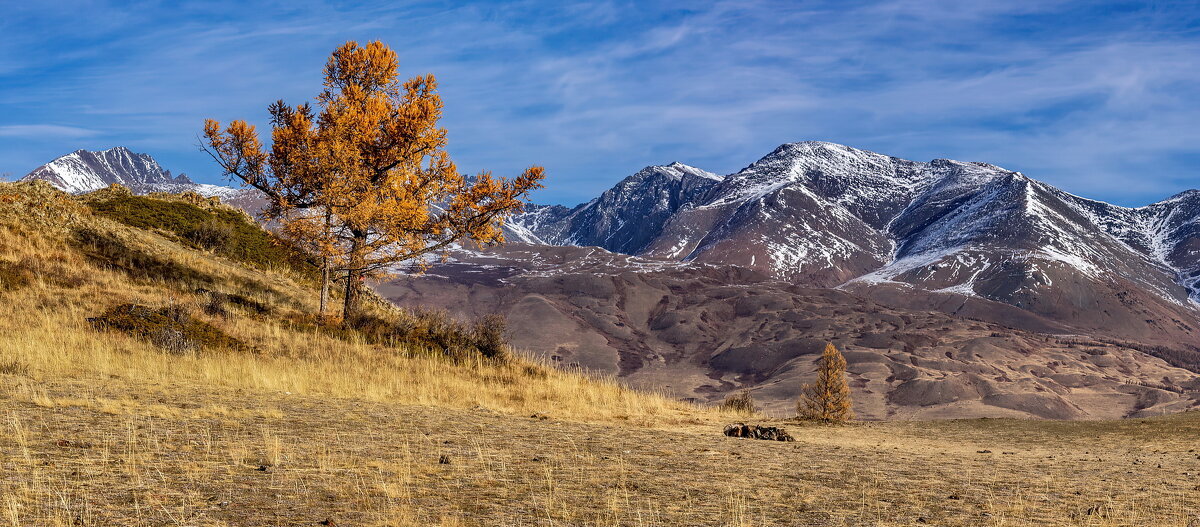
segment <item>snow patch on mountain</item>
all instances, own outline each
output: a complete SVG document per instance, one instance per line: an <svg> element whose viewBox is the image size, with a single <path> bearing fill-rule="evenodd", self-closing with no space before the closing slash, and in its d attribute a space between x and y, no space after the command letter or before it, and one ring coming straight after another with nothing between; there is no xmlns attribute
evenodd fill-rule
<svg viewBox="0 0 1200 527"><path fill-rule="evenodd" d="M629 254L638 254L661 231L665 222L679 210L692 205L691 199L723 180L719 175L680 163L675 162L667 165L649 166L626 178L593 200L569 210L560 206L535 208L511 221L512 228L507 233L522 241L539 242L557 245L598 246L613 251Z"/></svg>
<svg viewBox="0 0 1200 527"><path fill-rule="evenodd" d="M679 180L689 176L702 178L717 181L722 181L725 177L720 175L681 163L677 161L667 165L648 167L650 169L656 169L662 173Z"/></svg>
<svg viewBox="0 0 1200 527"><path fill-rule="evenodd" d="M1186 249L1200 243L1200 191L1189 190L1162 201L1136 208L1127 208L1077 196L1055 189L1054 191L1066 197L1064 201L1132 251L1143 256L1149 261L1174 273L1178 283L1186 288L1193 303L1200 302L1200 256L1200 251Z"/></svg>

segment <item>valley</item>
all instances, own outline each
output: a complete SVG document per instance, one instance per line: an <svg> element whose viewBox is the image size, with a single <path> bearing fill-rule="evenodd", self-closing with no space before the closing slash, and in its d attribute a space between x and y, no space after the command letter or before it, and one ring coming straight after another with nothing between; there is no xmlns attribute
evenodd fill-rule
<svg viewBox="0 0 1200 527"><path fill-rule="evenodd" d="M648 167L577 208L536 207L507 224L511 244L495 249L458 248L450 263L381 284L377 289L402 306L431 303L471 317L491 311L507 314L521 330L518 342L539 356L615 375L639 387L667 388L680 397L711 403L746 388L779 415L786 415L823 342L830 341L847 353L858 394L856 411L866 418L949 417L1119 418L1194 407L1200 400L1200 312L1192 290L1200 221L1200 193L1189 192L1143 208L1127 209L1081 198L995 165L941 159L922 164L827 142L788 143L737 173L724 177L678 163Z"/></svg>
<svg viewBox="0 0 1200 527"><path fill-rule="evenodd" d="M791 416L801 385L810 379L824 343L832 342L845 354L858 417L866 419L1013 417L1053 419L1116 418L1153 415L1193 408L1200 399L1198 375L1121 342L1067 334L1070 330L996 302L981 306L1011 318L992 321L963 315L962 301L947 300L943 309L895 307L849 291L794 285L733 267L695 264L683 269L676 264L613 254L596 248L548 247L513 244L483 253L457 253L455 262L439 264L423 275L404 277L375 286L384 296L405 307L437 306L464 318L502 312L518 330L512 343L547 361L614 376L638 388L669 391L674 396L710 405L746 387L771 415Z"/></svg>

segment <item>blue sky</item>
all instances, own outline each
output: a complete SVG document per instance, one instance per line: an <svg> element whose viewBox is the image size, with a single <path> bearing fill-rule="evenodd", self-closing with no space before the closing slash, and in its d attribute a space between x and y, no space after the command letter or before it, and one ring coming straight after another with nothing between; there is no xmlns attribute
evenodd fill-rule
<svg viewBox="0 0 1200 527"><path fill-rule="evenodd" d="M733 173L786 141L827 140L914 160L945 158L992 162L1091 198L1138 206L1200 184L1200 9L1196 2L1005 1L633 2L606 1L456 2L140 2L0 1L0 171L17 178L48 160L78 148L99 149L121 145L152 154L166 167L205 182L220 183L217 169L195 145L204 117L266 123L266 105L277 99L301 103L319 92L322 66L332 48L347 40L383 40L398 51L404 76L433 72L440 80L451 153L462 170L513 175L532 163L548 167L547 188L534 196L538 202L572 204L586 200L643 166L679 161L720 173Z"/></svg>

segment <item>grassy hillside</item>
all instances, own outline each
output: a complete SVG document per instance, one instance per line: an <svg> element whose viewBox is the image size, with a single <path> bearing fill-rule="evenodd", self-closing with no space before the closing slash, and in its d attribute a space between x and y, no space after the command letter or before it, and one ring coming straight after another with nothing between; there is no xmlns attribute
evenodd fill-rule
<svg viewBox="0 0 1200 527"><path fill-rule="evenodd" d="M125 197L116 204L75 199L41 185L0 184L0 277L5 301L0 306L0 363L10 363L33 379L118 379L151 383L174 382L235 389L262 390L465 408L480 406L511 413L548 412L561 417L639 420L686 416L692 409L660 397L620 389L613 384L552 370L517 359L501 362L469 357L450 361L440 349L408 343L387 343L368 335L321 328L314 323L315 287L301 270L236 251L229 256L198 249L179 239L186 222L167 220L168 236L145 229L158 224L138 217L186 217L206 214L202 208L184 203ZM125 304L185 312L188 320L204 323L242 346L220 345L172 354L151 341L114 330L100 330L89 320ZM233 244L264 255L285 250L262 244L263 239ZM412 323L401 313L377 309L374 317L397 324ZM213 290L224 304L214 308Z"/></svg>
<svg viewBox="0 0 1200 527"><path fill-rule="evenodd" d="M116 193L74 198L40 184L0 184L0 525L106 526L111 525L629 525L1187 525L1197 514L1200 420L1193 414L1124 422L1028 422L1005 420L857 424L838 428L783 422L798 440L796 444L725 438L719 429L736 417L523 360L486 356L470 325L377 307L364 331L344 331L315 324L315 287L302 259L261 259L253 255L286 250L238 215L212 203L177 197L135 198ZM214 245L195 233L201 225L224 233Z"/></svg>

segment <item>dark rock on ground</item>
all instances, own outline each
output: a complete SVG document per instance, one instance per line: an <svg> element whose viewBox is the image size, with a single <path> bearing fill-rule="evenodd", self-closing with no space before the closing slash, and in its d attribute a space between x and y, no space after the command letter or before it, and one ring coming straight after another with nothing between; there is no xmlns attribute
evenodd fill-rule
<svg viewBox="0 0 1200 527"><path fill-rule="evenodd" d="M754 425L748 425L744 423L735 423L726 426L724 430L725 435L731 437L735 437L788 442L793 442L796 440L784 430L780 428Z"/></svg>

